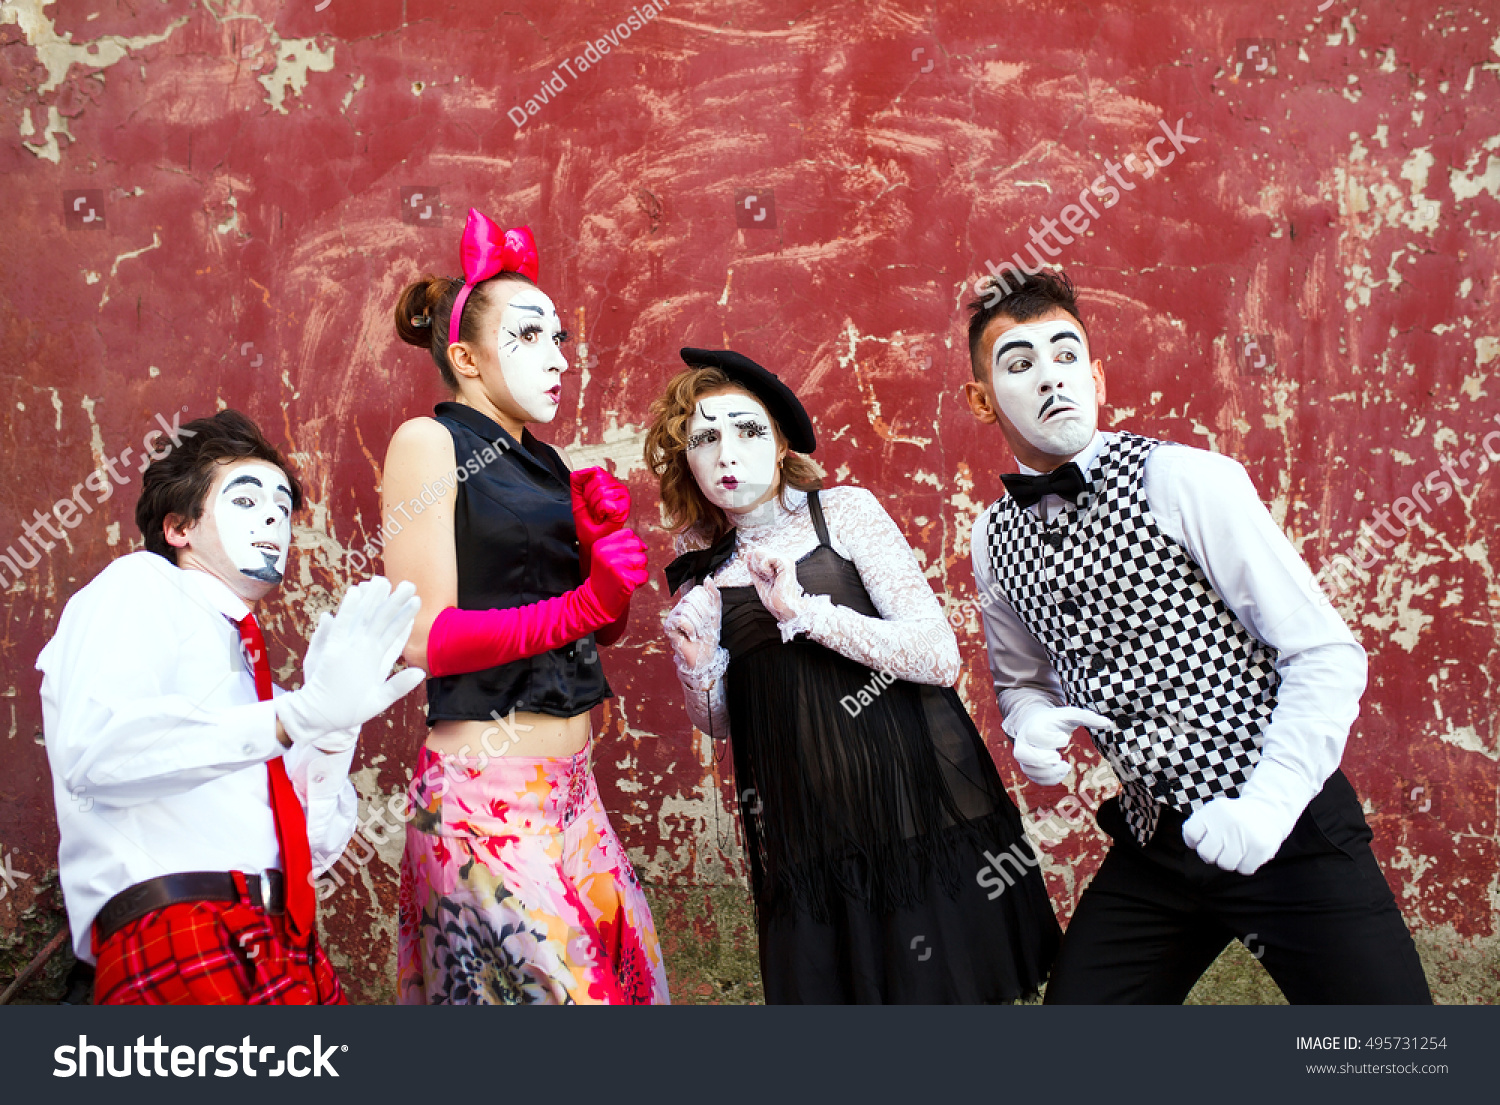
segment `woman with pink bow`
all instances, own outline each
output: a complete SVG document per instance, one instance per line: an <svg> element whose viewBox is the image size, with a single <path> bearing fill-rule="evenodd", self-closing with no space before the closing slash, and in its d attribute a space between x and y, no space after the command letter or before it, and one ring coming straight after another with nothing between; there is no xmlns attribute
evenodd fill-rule
<svg viewBox="0 0 1500 1105"><path fill-rule="evenodd" d="M590 709L611 696L595 645L613 643L625 630L630 596L647 578L645 545L627 525L631 503L627 487L597 467L574 472L565 453L534 438L527 426L555 418L568 365L561 348L568 336L551 299L537 287L538 255L529 227L503 230L471 208L462 242L463 281L427 276L403 290L394 313L401 340L428 349L454 399L398 427L388 449L382 483L385 569L393 582L414 582L422 604L404 656L427 671L428 733L410 788L411 812L401 870L398 999L403 1004L666 1003L665 971L647 900L601 804L591 769Z"/></svg>

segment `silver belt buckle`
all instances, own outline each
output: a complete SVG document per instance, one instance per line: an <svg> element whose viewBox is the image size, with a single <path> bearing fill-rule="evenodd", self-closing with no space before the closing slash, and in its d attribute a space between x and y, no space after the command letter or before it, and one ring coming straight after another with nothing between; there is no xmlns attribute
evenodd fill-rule
<svg viewBox="0 0 1500 1105"><path fill-rule="evenodd" d="M264 911L269 915L271 912L271 888L270 871L265 871L259 877L260 895Z"/></svg>

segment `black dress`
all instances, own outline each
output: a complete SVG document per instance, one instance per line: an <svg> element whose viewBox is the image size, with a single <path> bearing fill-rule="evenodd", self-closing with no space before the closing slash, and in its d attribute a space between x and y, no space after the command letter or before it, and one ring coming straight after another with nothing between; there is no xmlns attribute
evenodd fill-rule
<svg viewBox="0 0 1500 1105"><path fill-rule="evenodd" d="M767 1003L969 1003L1010 1001L1037 992L1056 955L1061 936L1033 853L1023 838L1020 818L956 690L892 679L802 636L783 644L777 621L750 586L724 587L721 643L730 655L725 691L758 926L761 967ZM880 617L853 563L833 551L816 492L807 499L820 544L796 564L801 587L866 616ZM992 865L985 853L1001 858L1010 883L978 876Z"/></svg>

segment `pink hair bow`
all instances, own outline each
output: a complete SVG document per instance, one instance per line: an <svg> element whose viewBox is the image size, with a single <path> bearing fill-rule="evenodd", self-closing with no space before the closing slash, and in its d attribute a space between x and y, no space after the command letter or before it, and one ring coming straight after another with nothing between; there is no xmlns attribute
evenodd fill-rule
<svg viewBox="0 0 1500 1105"><path fill-rule="evenodd" d="M517 272L536 282L539 269L539 256L531 230L525 226L502 231L496 223L472 207L469 211L460 249L464 280L451 312L448 336L450 343L458 341L463 310L473 286L502 272Z"/></svg>

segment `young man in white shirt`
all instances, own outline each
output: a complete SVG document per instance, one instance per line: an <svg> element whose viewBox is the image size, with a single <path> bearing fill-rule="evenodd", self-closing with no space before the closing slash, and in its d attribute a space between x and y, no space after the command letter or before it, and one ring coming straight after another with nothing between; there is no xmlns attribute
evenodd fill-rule
<svg viewBox="0 0 1500 1105"><path fill-rule="evenodd" d="M1123 787L1097 814L1114 843L1074 913L1045 997L1049 1003L1178 1003L1231 939L1254 939L1260 960L1293 1003L1427 1003L1431 1000L1418 955L1369 847L1370 831L1339 762L1366 680L1365 654L1315 585L1309 569L1271 518L1240 463L1212 452L1096 428L1106 386L1066 276L1045 271L991 287L970 305L969 341L974 380L964 386L973 415L1002 431L1022 472L1001 476L1009 492L980 515L972 530L972 556L995 687L1016 761L1041 786L1060 785L1072 769L1061 753L1078 727L1087 727Z"/></svg>
<svg viewBox="0 0 1500 1105"><path fill-rule="evenodd" d="M277 696L254 607L283 580L291 538L290 517L302 504L301 486L281 456L247 417L230 410L185 424L172 448L146 468L136 516L147 546L113 562L68 601L53 637L38 657L45 736L60 832L59 869L77 956L96 965L95 998L98 1004L339 1004L343 989L316 938L314 875L336 861L354 831L358 800L348 776L360 727L421 682L424 673L410 668L387 678L414 621L418 602L408 584L394 591L380 576L351 588L334 616L324 613L306 652L303 688Z"/></svg>

